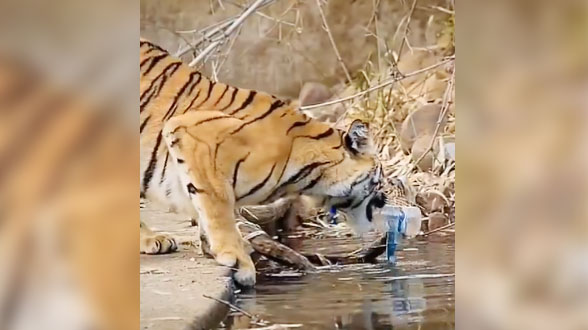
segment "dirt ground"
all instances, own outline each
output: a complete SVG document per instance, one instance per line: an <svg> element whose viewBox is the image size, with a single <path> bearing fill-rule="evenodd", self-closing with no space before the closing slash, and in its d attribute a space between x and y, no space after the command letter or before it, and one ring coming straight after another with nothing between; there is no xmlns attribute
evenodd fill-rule
<svg viewBox="0 0 588 330"><path fill-rule="evenodd" d="M149 225L152 230L166 232L175 236L179 245L179 251L168 255L141 255L141 286L140 290L141 296L141 329L204 329L214 327L223 320L228 312L227 306L202 295L206 295L229 302L233 297L234 288L229 269L218 265L214 260L206 258L199 254L197 227L192 227L189 219L173 214L161 211L146 203L146 207L141 209L141 219Z"/></svg>

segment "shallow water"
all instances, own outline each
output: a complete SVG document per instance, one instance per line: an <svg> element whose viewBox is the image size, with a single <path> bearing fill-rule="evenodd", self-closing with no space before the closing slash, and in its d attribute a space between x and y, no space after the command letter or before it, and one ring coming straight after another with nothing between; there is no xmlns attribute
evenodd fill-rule
<svg viewBox="0 0 588 330"><path fill-rule="evenodd" d="M454 287L455 283L454 258L454 235L437 234L426 238L415 239L405 243L397 253L397 263L394 267L386 263L372 264L362 264L330 267L314 274L309 274L299 277L276 277L258 276L258 283L253 290L240 292L237 296L236 306L272 324L289 324L294 328L321 329L454 329ZM304 240L298 248L304 251L312 251L332 254L352 250L358 246L358 241L350 238L330 238L314 240ZM254 328L260 325L251 324L251 319L234 312L225 322L226 328L231 329Z"/></svg>

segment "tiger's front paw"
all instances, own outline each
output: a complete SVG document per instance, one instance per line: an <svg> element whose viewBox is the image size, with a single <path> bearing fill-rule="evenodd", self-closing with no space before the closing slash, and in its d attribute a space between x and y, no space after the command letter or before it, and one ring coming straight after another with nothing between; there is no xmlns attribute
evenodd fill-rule
<svg viewBox="0 0 588 330"><path fill-rule="evenodd" d="M220 264L229 267L237 266L237 270L234 274L234 280L241 285L250 287L255 285L256 279L256 275L255 266L250 256L244 247L239 248L232 246L223 248L217 253L215 253L215 259Z"/></svg>
<svg viewBox="0 0 588 330"><path fill-rule="evenodd" d="M147 237L141 237L140 248L140 252L147 254L163 254L170 253L177 250L177 244L174 238L171 236L163 234L158 234L158 235Z"/></svg>

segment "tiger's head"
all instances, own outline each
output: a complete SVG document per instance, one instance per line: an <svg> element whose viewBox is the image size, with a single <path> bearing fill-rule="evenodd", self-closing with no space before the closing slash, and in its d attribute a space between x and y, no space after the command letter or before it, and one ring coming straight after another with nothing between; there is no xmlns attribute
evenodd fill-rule
<svg viewBox="0 0 588 330"><path fill-rule="evenodd" d="M383 180L382 173L382 166L375 153L367 124L356 119L342 136L342 148L338 148L342 160L335 166L327 169L323 174L326 180L331 182L331 187L326 194L324 205L328 210L333 208L346 214L349 225L358 233L362 233L374 228L374 213L379 209L383 208L387 200L381 189Z"/></svg>

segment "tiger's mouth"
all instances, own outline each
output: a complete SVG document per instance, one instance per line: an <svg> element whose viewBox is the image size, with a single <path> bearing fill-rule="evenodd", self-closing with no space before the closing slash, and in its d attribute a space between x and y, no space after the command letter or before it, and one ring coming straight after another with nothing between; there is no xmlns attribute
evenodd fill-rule
<svg viewBox="0 0 588 330"><path fill-rule="evenodd" d="M386 205L386 196L382 191L381 178L382 172L379 165L373 172L358 178L350 185L349 192L346 196L332 196L327 199L327 205L331 211L338 210L346 214L350 226L358 233L362 233L371 229L375 228L373 222L375 213Z"/></svg>
<svg viewBox="0 0 588 330"><path fill-rule="evenodd" d="M380 209L384 207L386 203L386 196L382 192L378 191L374 191L363 198L355 198L351 197L331 204L330 207L335 209L340 210L346 213L350 213L354 214L358 212L362 209L364 210L364 216L368 222L372 222L373 218L373 213L374 209Z"/></svg>
<svg viewBox="0 0 588 330"><path fill-rule="evenodd" d="M378 190L376 190L363 197L356 197L350 196L346 198L335 198L327 200L327 205L332 213L334 211L345 214L346 223L356 234L361 235L373 230L380 231L382 228L379 220L376 221L378 211L384 207L386 203L386 197L384 193Z"/></svg>

